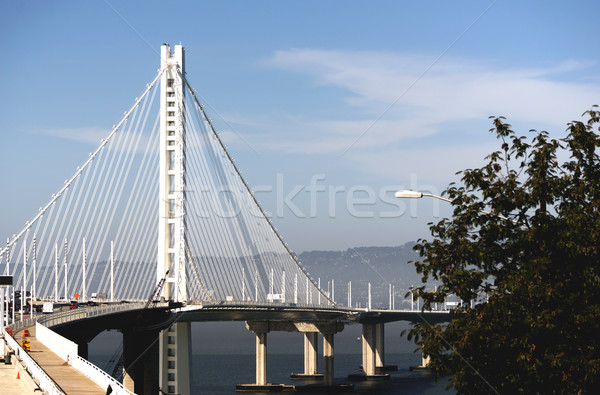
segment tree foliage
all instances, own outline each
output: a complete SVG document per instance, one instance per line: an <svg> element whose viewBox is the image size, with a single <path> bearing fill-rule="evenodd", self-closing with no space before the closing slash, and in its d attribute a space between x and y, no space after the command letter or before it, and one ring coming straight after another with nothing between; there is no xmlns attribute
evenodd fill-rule
<svg viewBox="0 0 600 395"><path fill-rule="evenodd" d="M420 240L415 247L422 259L414 264L424 283L432 278L442 283L434 293L420 286L415 292L424 300L424 310L452 295L458 296L464 303L452 312L456 315L450 323L442 325L415 324L408 333L431 359L430 367L436 374L453 375L452 384L458 393L471 394L498 393L503 394L557 393L574 394L595 393L600 387L600 179L599 137L600 113L595 106L582 115L583 120L568 124L567 137L553 140L547 132L531 130L528 136L517 136L503 117L493 117L492 131L501 143L500 149L487 156L484 167L461 171L461 185L451 184L443 193L453 201L453 217L431 225L433 241Z"/></svg>

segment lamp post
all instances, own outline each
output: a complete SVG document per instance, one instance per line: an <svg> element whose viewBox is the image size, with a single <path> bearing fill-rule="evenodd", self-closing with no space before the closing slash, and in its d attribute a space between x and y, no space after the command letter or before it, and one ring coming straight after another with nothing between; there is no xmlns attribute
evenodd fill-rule
<svg viewBox="0 0 600 395"><path fill-rule="evenodd" d="M400 190L395 193L395 198L414 198L431 197L440 200L452 203L452 200L437 195L415 191L409 190ZM479 212L489 215L492 215L504 220L510 221L515 224L519 224L517 221L498 214L493 213L489 211L483 210L479 210ZM411 310L412 308L413 301L412 296L412 285L411 287ZM417 297L417 311L419 308L419 300ZM487 301L487 293L486 295L486 303ZM436 311L437 309L437 302L436 304ZM472 305L472 299L471 302L471 307Z"/></svg>
<svg viewBox="0 0 600 395"><path fill-rule="evenodd" d="M395 198L414 198L431 197L440 200L452 203L452 200L437 195L415 191L409 190L400 190L395 193ZM479 210L479 212L486 214L495 216L501 219L510 221L517 225L517 221L498 214L493 213L489 211L483 210Z"/></svg>
<svg viewBox="0 0 600 395"><path fill-rule="evenodd" d="M425 196L434 198L448 202L451 202L451 200L437 195L415 191L409 190L400 190L395 193L395 197L398 198L421 198Z"/></svg>

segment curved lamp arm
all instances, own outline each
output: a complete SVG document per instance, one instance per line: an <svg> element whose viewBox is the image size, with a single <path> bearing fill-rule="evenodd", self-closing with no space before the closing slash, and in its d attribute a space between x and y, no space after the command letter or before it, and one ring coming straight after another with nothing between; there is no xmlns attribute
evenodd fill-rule
<svg viewBox="0 0 600 395"><path fill-rule="evenodd" d="M448 202L452 202L452 200L436 195L432 194L409 190L400 190L395 193L395 198L421 198L425 196L430 197ZM517 224L517 221L498 214L493 213L485 210L478 210L482 213L495 216L501 219L510 221Z"/></svg>
<svg viewBox="0 0 600 395"><path fill-rule="evenodd" d="M395 193L395 197L398 198L421 198L424 196L432 197L441 200L448 202L451 202L451 200L437 195L409 190L400 190Z"/></svg>

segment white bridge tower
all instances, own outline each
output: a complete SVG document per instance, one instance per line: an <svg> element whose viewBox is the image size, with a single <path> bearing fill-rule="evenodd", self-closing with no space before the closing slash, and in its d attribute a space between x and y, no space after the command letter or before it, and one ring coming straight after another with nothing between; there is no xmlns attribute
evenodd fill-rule
<svg viewBox="0 0 600 395"><path fill-rule="evenodd" d="M180 302L187 302L187 286L185 265L186 259L186 215L185 211L186 193L186 169L185 148L186 144L185 127L185 94L183 78L184 74L184 48L180 45L176 45L172 54L169 45L165 44L161 48L161 67L165 70L161 77L160 124L160 191L157 283L169 272L164 285L163 294L165 299Z"/></svg>
<svg viewBox="0 0 600 395"><path fill-rule="evenodd" d="M161 77L160 118L160 181L159 226L157 272L157 283L166 276L162 295L168 300L185 303L188 299L186 269L186 175L185 85L184 48L175 44L173 54L169 45L164 43L161 47L161 67L164 71ZM159 383L162 393L175 394L188 394L192 391L190 386L191 370L191 338L190 323L176 323L159 334L159 360L160 370Z"/></svg>

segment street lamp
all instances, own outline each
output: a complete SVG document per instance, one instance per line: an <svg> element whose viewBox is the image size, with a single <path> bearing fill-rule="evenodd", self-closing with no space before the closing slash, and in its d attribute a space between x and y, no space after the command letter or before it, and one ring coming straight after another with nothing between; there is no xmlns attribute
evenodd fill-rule
<svg viewBox="0 0 600 395"><path fill-rule="evenodd" d="M432 194L409 190L400 190L395 193L395 198L414 198L431 197L440 200L448 202L452 202L452 200L436 195ZM490 215L493 215L501 219L510 221L517 225L517 221L498 214L493 213L485 210L479 210L479 212Z"/></svg>
<svg viewBox="0 0 600 395"><path fill-rule="evenodd" d="M451 202L451 200L437 195L433 195L433 194L409 190L400 190L395 193L395 197L398 198L421 198L425 196L432 197L441 200L449 202Z"/></svg>

